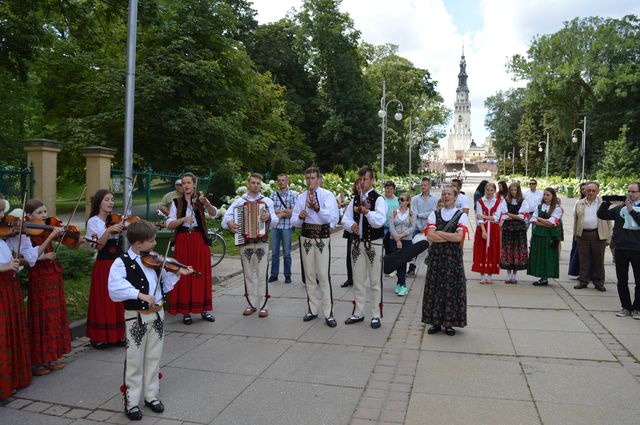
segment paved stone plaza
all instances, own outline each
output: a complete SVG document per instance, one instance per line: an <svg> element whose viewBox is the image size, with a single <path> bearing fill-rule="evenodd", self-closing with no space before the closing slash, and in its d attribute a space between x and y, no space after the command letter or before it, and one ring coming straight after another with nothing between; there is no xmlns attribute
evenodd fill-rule
<svg viewBox="0 0 640 425"><path fill-rule="evenodd" d="M425 270L422 265L407 297L401 298L394 295L395 278L384 278L384 326L374 331L367 322L346 326L342 323L351 313L352 290L339 287L346 277L345 256L346 242L338 232L333 235L331 271L338 327L331 329L320 319L306 323L301 320L306 310L305 290L300 280L298 251L294 251L294 283L286 284L281 280L270 285L269 318L242 317L245 304L239 259L228 258L214 272L218 279L214 287L215 324L202 321L195 315L193 326L182 325L180 317L168 317L160 393L167 410L160 416L143 407L143 424L216 424L332 425L401 424L640 424L640 321L614 316L619 307L611 255L607 252L607 292L601 293L592 288L576 291L566 273L573 224L567 216L561 259L561 278L547 287L532 287L533 278L520 273L519 285L506 285L497 279L493 285L479 285L477 273L470 273L472 241L465 243L465 260L468 282L468 327L458 331L457 336L427 335L420 319ZM76 339L66 369L33 379L31 386L16 393L0 407L1 424L66 424L129 423L123 412L120 391L124 349L93 350L85 339ZM574 202L563 198L563 206L569 215Z"/></svg>

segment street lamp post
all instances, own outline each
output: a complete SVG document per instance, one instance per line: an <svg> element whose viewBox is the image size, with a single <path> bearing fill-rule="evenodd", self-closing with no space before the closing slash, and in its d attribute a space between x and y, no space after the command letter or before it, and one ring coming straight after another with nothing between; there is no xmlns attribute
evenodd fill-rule
<svg viewBox="0 0 640 425"><path fill-rule="evenodd" d="M584 115L583 124L583 129L577 128L573 129L571 134L573 143L577 143L577 136L574 134L578 131L581 132L581 143L580 154L582 157L582 165L580 177L581 180L584 180L585 163L586 151L586 133L587 119Z"/></svg>
<svg viewBox="0 0 640 425"><path fill-rule="evenodd" d="M538 144L538 151L541 152L543 151L542 144L546 145L545 146L545 177L548 178L549 160L549 132L547 132L547 140L545 141L540 141Z"/></svg>
<svg viewBox="0 0 640 425"><path fill-rule="evenodd" d="M394 116L395 121L400 121L402 118L403 105L398 99L392 99L386 102L386 82L387 81L383 80L383 89L382 96L380 102L380 109L378 112L378 116L382 119L381 140L381 178L383 186L384 184L384 159L385 135L387 119L387 109L390 103L394 102L398 103L398 107L397 111Z"/></svg>

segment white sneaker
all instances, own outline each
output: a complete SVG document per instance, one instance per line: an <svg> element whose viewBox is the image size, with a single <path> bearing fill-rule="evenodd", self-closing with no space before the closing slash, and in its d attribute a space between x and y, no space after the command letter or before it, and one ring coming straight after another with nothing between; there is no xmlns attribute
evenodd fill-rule
<svg viewBox="0 0 640 425"><path fill-rule="evenodd" d="M621 317L626 317L631 315L631 313L629 310L622 308L618 313L617 311L616 316Z"/></svg>
<svg viewBox="0 0 640 425"><path fill-rule="evenodd" d="M640 311L636 310L633 310L631 313L632 318L638 320L640 320Z"/></svg>

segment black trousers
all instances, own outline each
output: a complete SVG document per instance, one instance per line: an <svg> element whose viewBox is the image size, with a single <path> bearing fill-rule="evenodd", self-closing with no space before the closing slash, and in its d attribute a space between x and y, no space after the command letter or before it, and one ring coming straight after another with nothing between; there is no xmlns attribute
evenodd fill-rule
<svg viewBox="0 0 640 425"><path fill-rule="evenodd" d="M629 311L636 310L640 311L640 251L628 250L616 248L615 253L615 261L617 280L617 288L622 308L629 310ZM632 303L628 286L629 276L629 265L630 263L634 273L635 287L634 302Z"/></svg>
<svg viewBox="0 0 640 425"><path fill-rule="evenodd" d="M347 234L347 248L346 259L347 275L347 279L349 282L353 282L352 262L351 257L351 251L353 238L351 233L346 232Z"/></svg>

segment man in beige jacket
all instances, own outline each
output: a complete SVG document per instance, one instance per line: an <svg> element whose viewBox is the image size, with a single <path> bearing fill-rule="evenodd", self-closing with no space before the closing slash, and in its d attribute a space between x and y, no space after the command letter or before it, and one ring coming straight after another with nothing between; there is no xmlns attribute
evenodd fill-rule
<svg viewBox="0 0 640 425"><path fill-rule="evenodd" d="M610 221L602 220L597 217L597 210L602 201L598 194L600 185L596 182L589 182L585 188L586 197L576 202L574 209L574 237L576 238L580 263L579 281L573 288L578 289L586 288L591 278L596 289L602 292L606 291L604 284L605 275L604 262L604 256L606 247L610 241L612 232L612 225Z"/></svg>

